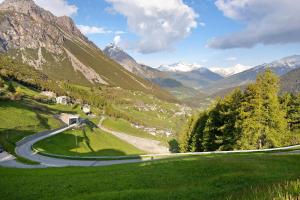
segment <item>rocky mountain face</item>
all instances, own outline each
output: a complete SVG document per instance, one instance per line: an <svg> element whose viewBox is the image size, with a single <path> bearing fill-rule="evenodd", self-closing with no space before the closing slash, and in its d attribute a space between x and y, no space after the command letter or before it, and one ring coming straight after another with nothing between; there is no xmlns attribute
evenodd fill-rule
<svg viewBox="0 0 300 200"><path fill-rule="evenodd" d="M295 69L300 68L300 56L298 55L293 55L295 56L286 57L279 60L273 62L260 65L247 70L237 74L233 75L222 80L216 82L210 85L206 88L204 89L208 92L214 92L222 90L239 86L242 86L250 83L254 81L256 78L258 74L263 72L267 69L269 68L275 73L280 76L284 75L291 71Z"/></svg>
<svg viewBox="0 0 300 200"><path fill-rule="evenodd" d="M84 85L95 85L99 84L103 85L116 86L126 89L143 91L160 97L166 99L174 99L171 95L154 84L129 72L117 63L105 56L102 51L98 48L84 36L69 17L56 17L51 13L36 5L33 0L5 0L0 6L0 51L17 59L41 71L54 79L65 80L74 83Z"/></svg>
<svg viewBox="0 0 300 200"><path fill-rule="evenodd" d="M148 78L150 76L146 73L148 72L144 70L143 69L140 64L139 64L128 54L120 47L113 43L110 43L103 51L103 53L112 59L117 62L121 65L127 70L139 76Z"/></svg>
<svg viewBox="0 0 300 200"><path fill-rule="evenodd" d="M38 49L42 47L46 48L50 52L56 54L62 54L63 50L62 48L65 37L65 32L83 39L86 43L88 41L80 32L69 17L56 17L49 12L37 6L33 0L7 0L0 4L1 20L0 33L2 50L17 49L24 49L29 48L34 49Z"/></svg>

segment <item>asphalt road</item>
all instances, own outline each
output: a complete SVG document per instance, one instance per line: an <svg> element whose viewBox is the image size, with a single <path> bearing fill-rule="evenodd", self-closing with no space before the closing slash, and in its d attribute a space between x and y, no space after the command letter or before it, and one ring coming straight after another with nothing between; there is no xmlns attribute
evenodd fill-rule
<svg viewBox="0 0 300 200"><path fill-rule="evenodd" d="M30 139L26 138L17 146L15 150L17 155L21 157L27 158L29 160L35 161L40 163L40 165L27 165L20 163L15 160L15 157L5 152L0 154L0 166L6 167L25 168L35 168L56 167L79 166L85 167L96 166L106 166L118 164L132 163L136 163L141 162L158 159L164 156L169 156L196 155L222 154L243 153L268 152L276 151L274 153L278 154L283 154L300 153L300 151L298 150L295 151L279 152L278 151L290 150L297 147L298 149L300 145L291 146L287 147L271 149L257 150L250 150L228 151L202 152L186 153L180 153L172 154L168 153L164 154L156 154L148 155L148 157L141 159L115 160L104 161L90 160L72 160L60 158L54 158L45 156L38 154L31 149L32 145L37 142L46 138L60 133L66 130L75 127L73 126L65 127L53 131L49 131L44 134L36 134L34 137L30 136Z"/></svg>
<svg viewBox="0 0 300 200"><path fill-rule="evenodd" d="M41 155L33 151L31 147L35 143L46 138L53 136L62 132L68 129L70 129L74 127L74 125L71 125L71 126L56 130L54 132L50 132L46 135L41 136L33 139L25 143L18 146L17 146L15 150L17 155L25 158L29 160L35 161L40 163L40 167L56 167L77 166L104 166L116 164L131 163L140 162L145 161L140 159L120 160L99 161L95 160L73 160L58 158L54 158Z"/></svg>

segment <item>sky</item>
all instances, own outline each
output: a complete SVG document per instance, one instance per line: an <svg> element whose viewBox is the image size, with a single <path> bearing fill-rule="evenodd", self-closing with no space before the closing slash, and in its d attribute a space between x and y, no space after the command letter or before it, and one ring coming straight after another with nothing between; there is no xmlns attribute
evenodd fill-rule
<svg viewBox="0 0 300 200"><path fill-rule="evenodd" d="M37 4L52 12L57 16L66 15L72 17L76 24L87 37L102 49L111 42L116 43L139 62L153 67L157 67L163 64L170 64L182 61L189 63L196 63L206 68L219 67L224 68L236 66L254 66L279 59L286 56L300 54L300 0L294 0L50 0L35 0Z"/></svg>

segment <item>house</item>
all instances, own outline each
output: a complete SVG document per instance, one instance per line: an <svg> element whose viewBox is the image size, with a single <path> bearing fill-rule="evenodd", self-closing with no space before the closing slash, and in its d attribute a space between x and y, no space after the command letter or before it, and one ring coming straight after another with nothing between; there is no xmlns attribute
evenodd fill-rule
<svg viewBox="0 0 300 200"><path fill-rule="evenodd" d="M86 104L82 106L82 111L86 114L90 114L91 112L90 106L87 104Z"/></svg>
<svg viewBox="0 0 300 200"><path fill-rule="evenodd" d="M60 120L61 120L68 125L70 125L75 124L80 122L80 118L79 115L67 114L68 113L63 113L59 116Z"/></svg>
<svg viewBox="0 0 300 200"><path fill-rule="evenodd" d="M56 103L66 105L69 103L70 103L70 98L66 96L60 96L56 98Z"/></svg>

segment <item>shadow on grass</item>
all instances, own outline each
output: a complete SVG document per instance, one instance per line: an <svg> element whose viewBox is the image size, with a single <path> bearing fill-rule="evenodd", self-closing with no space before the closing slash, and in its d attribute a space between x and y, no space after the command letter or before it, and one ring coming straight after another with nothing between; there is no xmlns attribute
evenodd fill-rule
<svg viewBox="0 0 300 200"><path fill-rule="evenodd" d="M90 145L87 145L87 147L90 152L86 152L82 153L80 151L79 144L86 143L87 143L86 138L85 136L75 136L71 134L59 134L54 137L50 138L47 138L35 144L34 147L36 149L41 150L45 153L53 154L57 155L74 156L84 157L89 156L126 156L128 155L124 152L116 149L105 149L97 150L93 149ZM77 148L77 153L76 151Z"/></svg>

